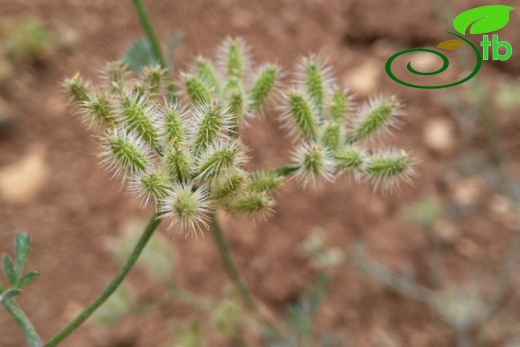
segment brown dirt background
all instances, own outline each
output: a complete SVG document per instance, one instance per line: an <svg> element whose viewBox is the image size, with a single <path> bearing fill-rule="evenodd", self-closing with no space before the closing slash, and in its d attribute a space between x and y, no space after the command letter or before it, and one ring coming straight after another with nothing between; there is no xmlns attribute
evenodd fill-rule
<svg viewBox="0 0 520 347"><path fill-rule="evenodd" d="M279 193L275 216L264 223L254 225L222 216L235 258L247 283L258 300L278 313L317 279L316 274L298 253L297 247L311 231L321 227L325 231L328 243L346 250L358 239L365 241L371 255L396 271L414 263L421 278L431 246L421 230L401 222L398 208L430 194L448 200L450 196L443 175L461 151L460 141L447 153L436 152L425 144L423 134L428 118L440 117L456 124L455 117L439 100L445 91L428 91L406 88L391 81L384 73L384 63L391 54L401 49L435 44L448 37L440 31L447 26L439 22L425 1L335 0L270 0L258 1L214 0L170 1L148 0L146 4L159 33L164 37L179 30L185 35L176 53L175 64L179 72L195 54L212 55L218 43L228 35L244 36L252 46L256 62L276 61L288 70L300 55L318 51L327 57L339 79L348 81L361 67L372 71L374 83L358 90L360 99L379 92L396 93L407 105L407 115L402 131L389 142L410 150L420 159L413 187L405 186L393 195L373 194L370 187L343 180L310 192L300 192L292 182ZM41 276L18 300L45 339L58 330L100 291L118 268L118 263L107 253L104 243L107 237L115 235L129 217L147 217L151 212L144 210L99 168L96 156L98 149L89 132L69 113L60 85L63 78L79 71L85 76L94 76L107 60L117 59L142 32L132 6L127 1L31 0L2 0L0 4L0 17L11 18L31 14L40 18L56 32L65 27L75 28L81 36L80 47L73 55L55 51L48 54L38 66L20 72L16 79L0 88L0 93L13 111L15 125L9 135L0 139L0 170L36 148L43 152L50 174L45 184L34 199L22 203L0 202L0 250L11 252L14 230L29 230L33 239L33 250L27 267L40 270ZM453 333L421 304L386 289L346 265L335 273L329 295L318 313L316 332L338 334L357 346L383 346L380 337L386 333L406 347L452 346ZM460 223L461 236L453 241L447 273L451 279L464 278L470 265L478 267L485 263L491 268L501 259L513 228L487 208L475 218ZM109 330L86 324L64 342L62 346L157 346L171 337L167 318L187 319L198 316L185 307L175 303L169 308L142 318L129 318ZM196 239L171 239L182 256L175 275L183 286L200 295L215 297L221 295L228 282L214 247L212 237ZM289 141L278 128L274 113L256 127L244 129L245 138L254 150L253 167L273 167L286 161ZM501 116L500 124L513 166L517 170L520 122L513 113ZM507 75L514 79L520 68L520 60L514 54L509 62L484 64L481 75L492 83L497 76ZM5 312L0 310L0 347L15 347L24 345L17 330ZM152 280L140 271L133 271L130 278L141 299L153 297L157 291ZM520 12L513 12L509 28L502 38L520 48ZM488 144L484 134L473 146L486 151ZM469 1L460 1L456 9L467 9ZM511 308L518 307L520 301L512 299ZM209 345L226 345L210 339ZM464 93L460 86L451 92Z"/></svg>

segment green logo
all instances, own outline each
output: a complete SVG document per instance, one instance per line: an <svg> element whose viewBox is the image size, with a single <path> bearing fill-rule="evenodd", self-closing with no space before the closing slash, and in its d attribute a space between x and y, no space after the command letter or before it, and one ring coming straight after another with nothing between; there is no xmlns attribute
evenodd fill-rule
<svg viewBox="0 0 520 347"><path fill-rule="evenodd" d="M463 12L456 17L453 22L453 26L458 33L445 31L456 38L445 41L437 45L437 48L450 51L457 50L467 45L471 47L476 57L476 65L470 74L466 77L456 82L443 85L426 86L409 83L398 78L392 71L391 66L395 59L405 54L415 52L422 52L434 54L441 58L443 62L442 67L437 70L429 72L423 72L415 70L409 61L407 65L407 70L413 74L423 76L437 75L445 71L449 66L449 60L447 56L440 52L432 49L420 48L416 48L402 51L395 54L387 60L385 68L388 75L396 82L409 87L425 89L438 89L452 87L463 83L474 77L479 71L484 60L488 60L490 56L490 47L492 48L491 53L493 60L499 60L504 61L510 58L513 50L511 44L505 41L499 41L498 35L492 35L491 40L488 35L483 35L499 30L506 26L510 18L510 13L514 8L509 6L501 5L488 5L471 9ZM483 38L480 44L483 49L482 55L479 48L465 37L467 32L469 28L469 34L476 35L482 34ZM505 48L505 53L500 53L500 48Z"/></svg>

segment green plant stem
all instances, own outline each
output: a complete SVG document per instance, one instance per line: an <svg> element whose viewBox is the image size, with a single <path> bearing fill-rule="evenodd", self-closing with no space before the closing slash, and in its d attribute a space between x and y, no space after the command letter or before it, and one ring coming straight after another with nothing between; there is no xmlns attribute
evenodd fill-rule
<svg viewBox="0 0 520 347"><path fill-rule="evenodd" d="M7 299L2 303L17 324L20 328L22 332L30 347L42 347L43 344L33 325L21 309L16 303L13 299Z"/></svg>
<svg viewBox="0 0 520 347"><path fill-rule="evenodd" d="M218 250L220 254L226 271L230 278L233 282L239 292L239 294L247 308L256 313L258 312L256 305L251 295L243 283L240 277L236 267L232 259L229 247L221 228L218 222L217 217L214 212L211 216L212 225L211 229L217 245Z"/></svg>
<svg viewBox="0 0 520 347"><path fill-rule="evenodd" d="M132 0L133 3L139 16L140 21L149 41L150 44L155 57L163 69L168 67L168 65L163 54L156 34L151 23L149 16L141 0Z"/></svg>
<svg viewBox="0 0 520 347"><path fill-rule="evenodd" d="M287 176L297 171L298 169L298 167L293 165L286 165L288 166L284 166L274 169L275 173L281 176Z"/></svg>
<svg viewBox="0 0 520 347"><path fill-rule="evenodd" d="M169 65L166 60L163 54L161 49L160 44L155 31L153 27L149 16L141 0L132 0L137 12L142 26L146 34L148 40L152 49L154 56L161 66L163 68L169 68ZM172 99L172 101L176 101L177 98L175 94L175 87L173 83L169 83L167 88L170 95Z"/></svg>
<svg viewBox="0 0 520 347"><path fill-rule="evenodd" d="M45 347L53 347L57 345L88 319L88 317L108 299L115 291L123 281L138 259L143 250L161 221L158 214L155 213L144 230L143 233L129 257L118 273L100 295L70 323L49 340L45 345Z"/></svg>
<svg viewBox="0 0 520 347"><path fill-rule="evenodd" d="M242 300L246 306L264 326L280 336L287 336L287 334L279 325L275 325L260 312L252 296L242 281L232 258L229 246L219 224L215 212L211 216L212 225L211 229L216 242L218 250L223 262L226 271L239 293Z"/></svg>

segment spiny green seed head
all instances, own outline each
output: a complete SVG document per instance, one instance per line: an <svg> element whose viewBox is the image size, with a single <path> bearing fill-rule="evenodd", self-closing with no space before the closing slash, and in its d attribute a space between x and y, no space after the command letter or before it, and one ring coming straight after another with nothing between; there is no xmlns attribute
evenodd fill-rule
<svg viewBox="0 0 520 347"><path fill-rule="evenodd" d="M235 77L230 77L226 82L224 86L223 94L226 101L229 109L229 113L231 117L231 123L232 131L236 134L238 130L239 125L245 116L247 111L246 98L242 85L241 81Z"/></svg>
<svg viewBox="0 0 520 347"><path fill-rule="evenodd" d="M382 151L373 155L368 158L364 171L366 176L370 179L375 186L375 188L382 187L383 190L391 190L401 182L401 181L410 182L412 176L416 174L413 169L413 161L404 150L398 151Z"/></svg>
<svg viewBox="0 0 520 347"><path fill-rule="evenodd" d="M343 127L335 121L329 121L324 124L321 128L320 140L322 144L332 150L336 150L344 141L345 137L345 133Z"/></svg>
<svg viewBox="0 0 520 347"><path fill-rule="evenodd" d="M236 215L248 215L253 217L257 216L261 218L265 218L273 212L274 202L273 200L269 198L267 194L263 193L246 193L234 199L228 207L228 210L232 213Z"/></svg>
<svg viewBox="0 0 520 347"><path fill-rule="evenodd" d="M266 104L270 96L275 89L276 84L279 74L279 68L275 65L267 64L260 68L254 80L253 84L249 93L249 101L252 112L256 113L260 111L262 107Z"/></svg>
<svg viewBox="0 0 520 347"><path fill-rule="evenodd" d="M185 128L186 120L186 109L180 104L166 104L166 106L162 108L160 112L162 116L161 136L163 143L168 144L172 144L186 142L186 132Z"/></svg>
<svg viewBox="0 0 520 347"><path fill-rule="evenodd" d="M127 81L130 73L127 66L121 61L116 61L108 63L104 72L104 78L108 87L112 89L113 92L120 93L123 91Z"/></svg>
<svg viewBox="0 0 520 347"><path fill-rule="evenodd" d="M350 106L350 102L349 98L344 90L340 88L335 88L331 96L329 106L329 115L330 119L341 124L342 124L348 119Z"/></svg>
<svg viewBox="0 0 520 347"><path fill-rule="evenodd" d="M147 88L147 87L143 81L141 80L137 80L132 82L130 89L131 93L137 97L146 97L147 93L148 93Z"/></svg>
<svg viewBox="0 0 520 347"><path fill-rule="evenodd" d="M124 95L118 98L117 98L114 106L117 122L126 128L133 131L137 134L142 137L144 141L152 147L156 147L158 140L158 133L155 125L158 112L155 105L150 100L143 96L129 95Z"/></svg>
<svg viewBox="0 0 520 347"><path fill-rule="evenodd" d="M194 119L194 123L191 127L194 129L192 149L195 155L199 155L207 149L220 138L230 130L231 117L227 110L223 108L222 104L216 101L213 101L209 103L201 105L195 110Z"/></svg>
<svg viewBox="0 0 520 347"><path fill-rule="evenodd" d="M345 146L335 151L334 152L333 157L336 162L339 169L343 171L355 172L359 172L363 171L365 164L367 160L366 155L364 152L357 148L352 146Z"/></svg>
<svg viewBox="0 0 520 347"><path fill-rule="evenodd" d="M64 84L65 87L68 91L72 97L78 104L86 102L90 100L90 96L91 92L88 84L84 82L77 72L73 77L65 79Z"/></svg>
<svg viewBox="0 0 520 347"><path fill-rule="evenodd" d="M220 83L217 74L213 65L210 61L206 59L201 57L197 57L195 61L195 65L194 69L201 78L206 81L207 85L211 87L214 92L217 93L220 91Z"/></svg>
<svg viewBox="0 0 520 347"><path fill-rule="evenodd" d="M163 164L171 179L175 182L187 183L191 178L194 171L194 161L187 146L186 146L181 143L179 144L175 144L168 148L164 155L163 160Z"/></svg>
<svg viewBox="0 0 520 347"><path fill-rule="evenodd" d="M250 174L250 181L245 188L246 191L255 192L269 192L277 188L283 182L283 178L276 174L276 172L270 171L261 171Z"/></svg>
<svg viewBox="0 0 520 347"><path fill-rule="evenodd" d="M162 87L165 83L167 76L167 69L163 69L160 65L155 65L153 66L145 66L142 71L145 82L147 87L147 91L151 94L154 95L160 92Z"/></svg>
<svg viewBox="0 0 520 347"><path fill-rule="evenodd" d="M81 103L81 109L86 121L91 124L95 124L107 127L114 126L116 122L115 116L113 112L112 106L107 96L95 95L86 101Z"/></svg>
<svg viewBox="0 0 520 347"><path fill-rule="evenodd" d="M223 94L225 97L229 97L229 95L238 92L243 92L243 88L241 80L235 77L228 78L225 83L223 89Z"/></svg>
<svg viewBox="0 0 520 347"><path fill-rule="evenodd" d="M153 169L133 177L129 187L130 192L136 194L138 199L141 199L144 205L148 205L150 201L157 202L165 197L168 193L170 185L170 180L167 174L157 169Z"/></svg>
<svg viewBox="0 0 520 347"><path fill-rule="evenodd" d="M203 182L212 181L233 169L239 169L245 163L246 159L243 146L237 141L229 143L229 142L220 141L207 150L200 158L197 170L197 179Z"/></svg>
<svg viewBox="0 0 520 347"><path fill-rule="evenodd" d="M248 49L244 41L241 39L228 38L221 46L219 50L218 57L222 71L227 78L234 78L243 79L249 66L249 58Z"/></svg>
<svg viewBox="0 0 520 347"><path fill-rule="evenodd" d="M282 117L285 121L287 125L291 129L291 133L299 134L305 141L313 141L317 139L318 129L318 119L314 108L309 98L305 94L304 92L298 89L291 89L286 96L286 110Z"/></svg>
<svg viewBox="0 0 520 347"><path fill-rule="evenodd" d="M130 175L138 174L145 171L151 166L149 156L150 150L144 142L137 136L133 133L116 128L109 131L104 139L104 150L100 156L104 165L109 171L114 171L114 176L132 174Z"/></svg>
<svg viewBox="0 0 520 347"><path fill-rule="evenodd" d="M215 180L211 186L210 190L212 198L218 201L224 201L236 195L240 190L244 183L246 179L246 175L243 170L236 169L227 174L222 176Z"/></svg>
<svg viewBox="0 0 520 347"><path fill-rule="evenodd" d="M357 114L355 124L354 133L355 141L360 140L381 134L383 132L389 132L391 127L399 127L400 123L396 116L401 115L401 108L399 102L393 97L384 99L382 98L377 98L372 100L361 108Z"/></svg>
<svg viewBox="0 0 520 347"><path fill-rule="evenodd" d="M296 176L302 184L304 188L310 184L314 185L318 179L323 178L328 181L332 181L334 177L333 172L335 167L335 163L332 158L328 150L319 144L304 144L299 146L293 155L294 162L298 168L296 172Z"/></svg>
<svg viewBox="0 0 520 347"><path fill-rule="evenodd" d="M221 46L216 63L200 57L194 61L189 72L181 75L179 81L188 102L172 104L168 98L171 81L167 71L158 66L145 67L140 74L131 74L122 62L110 63L105 72L106 81L98 91L93 90L76 75L66 81L65 85L79 105L85 119L108 128L104 141L103 162L118 175L131 176L130 189L146 203L154 201L160 214L170 220L170 227L185 234L195 234L203 227L207 227L208 214L221 206L236 215L268 215L274 204L269 194L280 185L286 176L294 175L304 187L320 179L333 180L335 171L352 172L356 178L361 176L385 188L390 187L400 180L407 181L413 172L411 159L404 153L378 152L368 157L363 150L352 147L353 142L374 136L397 124L395 117L400 114L400 105L394 97L373 100L360 110L347 137L345 124L350 116L350 98L344 90L333 85L328 68L315 55L302 59L297 69L298 81L284 93L282 118L292 134L298 136L302 144L298 146L289 165L276 169L251 173L246 171L246 150L239 137L238 126L247 117L261 113L275 92L281 73L277 65L265 64L251 74L250 61L245 43L239 39L229 39Z"/></svg>
<svg viewBox="0 0 520 347"><path fill-rule="evenodd" d="M185 191L176 193L175 204L172 205L172 208L179 217L180 219L184 219L188 221L195 218L197 214L200 207L200 203L199 199L195 198L191 192Z"/></svg>
<svg viewBox="0 0 520 347"><path fill-rule="evenodd" d="M239 89L229 95L228 100L229 107L229 111L233 118L234 127L235 127L234 131L237 132L238 130L238 126L244 118L246 114L246 97Z"/></svg>
<svg viewBox="0 0 520 347"><path fill-rule="evenodd" d="M330 76L329 67L328 69L319 57L315 56L311 56L302 59L298 67L298 81L305 86L307 92L310 96L318 111L321 113L325 99L328 93L328 89L330 88Z"/></svg>
<svg viewBox="0 0 520 347"><path fill-rule="evenodd" d="M186 236L191 235L196 236L201 229L208 229L209 227L207 223L208 219L208 213L210 209L210 205L207 198L207 194L205 190L201 188L193 189L192 185L183 184L179 184L174 186L166 198L163 199L160 210L163 214L162 217L170 220L170 224L169 229L174 229L177 233L181 233Z"/></svg>
<svg viewBox="0 0 520 347"><path fill-rule="evenodd" d="M182 81L184 89L192 104L193 105L199 105L202 103L209 102L212 95L211 90L206 81L199 76L190 73L182 75Z"/></svg>

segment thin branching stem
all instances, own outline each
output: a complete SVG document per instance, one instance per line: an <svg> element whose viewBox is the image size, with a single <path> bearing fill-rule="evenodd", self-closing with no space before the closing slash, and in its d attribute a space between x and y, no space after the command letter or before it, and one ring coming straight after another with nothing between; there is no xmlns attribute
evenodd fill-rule
<svg viewBox="0 0 520 347"><path fill-rule="evenodd" d="M251 295L243 283L241 278L232 258L229 246L226 240L215 213L211 215L212 227L211 225L211 230L215 239L219 253L221 256L225 270L237 289L243 301L247 308L256 313L258 310L254 301Z"/></svg>
<svg viewBox="0 0 520 347"><path fill-rule="evenodd" d="M2 304L6 309L19 327L27 342L30 347L42 347L43 344L40 338L31 322L27 317L22 310L13 299L8 299L2 302Z"/></svg>
<svg viewBox="0 0 520 347"><path fill-rule="evenodd" d="M271 332L283 337L287 337L288 335L284 328L267 318L259 309L254 300L252 295L244 284L240 276L236 266L232 258L230 249L224 234L217 219L216 212L211 217L212 224L211 229L214 237L217 244L217 248L222 259L226 272L232 281L246 307L251 311L261 324Z"/></svg>
<svg viewBox="0 0 520 347"><path fill-rule="evenodd" d="M287 176L297 171L298 169L298 167L293 165L286 165L288 166L284 166L274 169L274 170L278 175L283 176Z"/></svg>
<svg viewBox="0 0 520 347"><path fill-rule="evenodd" d="M129 272L134 266L143 250L160 223L162 219L155 213L144 230L144 231L129 257L118 273L101 294L70 323L53 337L45 344L45 347L53 347L57 345L67 337L91 316L117 289L126 277Z"/></svg>
<svg viewBox="0 0 520 347"><path fill-rule="evenodd" d="M153 54L156 60L158 61L162 68L169 68L169 64L166 60L161 48L157 35L154 29L149 16L142 1L140 0L132 0L132 1L137 12L142 26L146 34L148 40L152 49ZM176 100L174 84L170 83L167 88L171 98L172 98L172 102Z"/></svg>
<svg viewBox="0 0 520 347"><path fill-rule="evenodd" d="M141 23L144 30L146 34L154 55L157 60L163 69L168 67L168 66L161 49L160 44L154 29L151 22L150 18L141 0L132 0L138 14Z"/></svg>

